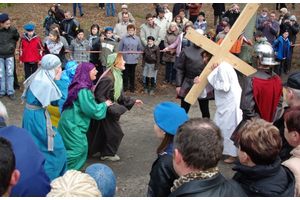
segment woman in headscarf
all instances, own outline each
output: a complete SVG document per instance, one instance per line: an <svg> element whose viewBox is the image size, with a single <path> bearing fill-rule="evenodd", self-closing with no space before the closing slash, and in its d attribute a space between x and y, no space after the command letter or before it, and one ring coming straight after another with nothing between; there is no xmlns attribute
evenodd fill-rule
<svg viewBox="0 0 300 200"><path fill-rule="evenodd" d="M93 82L96 78L97 71L94 65L91 63L84 62L77 67L75 75L73 80L70 84L68 88L68 97L66 101L63 106L61 117L57 129L61 133L67 152L67 160L68 170L72 169L79 170L82 168L85 163L87 157L88 149L88 145L86 135L91 119L95 119L99 120L105 118L106 114L107 107L112 105L112 102L109 100L104 100L103 103L98 104L96 103L91 90L93 87Z"/></svg>
<svg viewBox="0 0 300 200"><path fill-rule="evenodd" d="M41 67L24 82L24 91L21 97L24 103L26 98L26 106L24 112L22 124L22 128L28 130L36 144L45 156L46 160L44 164L45 170L51 181L52 180L63 175L67 169L67 153L62 139L56 128L52 126L49 113L47 109L48 105L58 106L66 100L67 94L67 85L60 79L62 72L61 67L61 63L58 57L49 53L43 57L41 61Z"/></svg>
<svg viewBox="0 0 300 200"><path fill-rule="evenodd" d="M100 151L101 155L100 159L103 160L115 161L120 160L120 157L116 154L124 134L120 126L119 121L122 114L129 110L135 105L140 106L144 103L140 100L131 99L130 97L124 96L122 88L123 86L122 72L125 68L125 62L123 59L122 54L118 53L113 53L108 56L107 61L107 70L103 73L103 77L100 77L97 84L96 84L94 93L96 102L99 103L103 102L107 99L109 99L115 103L107 109L107 113L105 118L101 120L92 120L87 134L89 146L89 155L92 155Z"/></svg>

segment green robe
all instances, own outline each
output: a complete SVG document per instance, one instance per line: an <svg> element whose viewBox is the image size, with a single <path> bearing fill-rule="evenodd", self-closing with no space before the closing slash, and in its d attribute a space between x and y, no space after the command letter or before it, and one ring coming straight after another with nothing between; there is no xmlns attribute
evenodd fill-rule
<svg viewBox="0 0 300 200"><path fill-rule="evenodd" d="M88 150L88 146L86 134L88 130L90 123L91 119L99 120L105 118L106 116L107 107L106 103L97 104L91 91L86 89L81 89L78 94L78 99L73 102L73 108L64 110L62 114L57 128L62 137L64 143L67 151L67 162L68 170L72 169L76 170L80 170L84 166L87 156Z"/></svg>

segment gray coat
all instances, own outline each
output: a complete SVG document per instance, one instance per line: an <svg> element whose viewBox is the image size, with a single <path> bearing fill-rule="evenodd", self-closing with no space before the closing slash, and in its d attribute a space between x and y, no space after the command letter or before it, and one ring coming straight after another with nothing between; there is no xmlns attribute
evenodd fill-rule
<svg viewBox="0 0 300 200"><path fill-rule="evenodd" d="M134 34L133 36L130 36L127 32L126 36L122 37L122 39L119 44L119 51L143 51L144 48L143 47L141 44L140 38ZM138 59L142 53L123 53L123 58L127 65L128 64L136 64L138 63Z"/></svg>
<svg viewBox="0 0 300 200"><path fill-rule="evenodd" d="M72 40L70 45L69 48L71 51L75 51L69 54L70 56L70 60L76 61L79 65L80 64L84 62L89 62L90 58L90 53L86 52L90 50L89 44L88 40L79 40L75 39L73 40Z"/></svg>
<svg viewBox="0 0 300 200"><path fill-rule="evenodd" d="M141 27L140 34L141 42L144 48L147 44L147 38L148 36L152 36L156 39L155 40L154 44L158 47L162 39L161 34L161 29L154 21L154 25L152 28L148 23L144 23Z"/></svg>

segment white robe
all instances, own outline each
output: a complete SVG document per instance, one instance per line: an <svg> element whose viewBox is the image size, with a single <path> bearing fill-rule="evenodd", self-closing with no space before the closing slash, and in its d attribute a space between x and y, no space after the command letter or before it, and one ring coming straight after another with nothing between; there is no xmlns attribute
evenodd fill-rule
<svg viewBox="0 0 300 200"><path fill-rule="evenodd" d="M221 129L224 139L224 146L223 155L229 155L234 157L238 156L238 150L230 139L233 132L239 123L242 119L242 110L238 107L240 107L240 100L242 91L238 80L237 75L233 67L226 62L222 62L218 67L211 72L207 78L209 82L214 89L214 94L216 107L217 107L214 119L215 124Z"/></svg>

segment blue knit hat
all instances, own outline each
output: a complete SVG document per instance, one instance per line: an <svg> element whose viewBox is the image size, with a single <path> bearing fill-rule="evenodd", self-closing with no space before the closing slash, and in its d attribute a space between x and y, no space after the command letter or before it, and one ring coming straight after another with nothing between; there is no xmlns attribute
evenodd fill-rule
<svg viewBox="0 0 300 200"><path fill-rule="evenodd" d="M111 31L113 32L113 28L111 27L106 27L104 32Z"/></svg>
<svg viewBox="0 0 300 200"><path fill-rule="evenodd" d="M28 24L24 26L24 29L27 31L33 31L35 28L36 27L32 24Z"/></svg>
<svg viewBox="0 0 300 200"><path fill-rule="evenodd" d="M154 110L154 119L157 126L167 133L172 135L176 135L175 134L179 126L184 123L188 119L188 115L186 114L185 110L178 105L170 102L164 102L162 103L157 105Z"/></svg>
<svg viewBox="0 0 300 200"><path fill-rule="evenodd" d="M102 195L102 197L114 197L115 195L116 183L116 179L114 174L112 170L106 165L100 163L96 163L87 167L85 173L89 174L95 180L100 191Z"/></svg>

